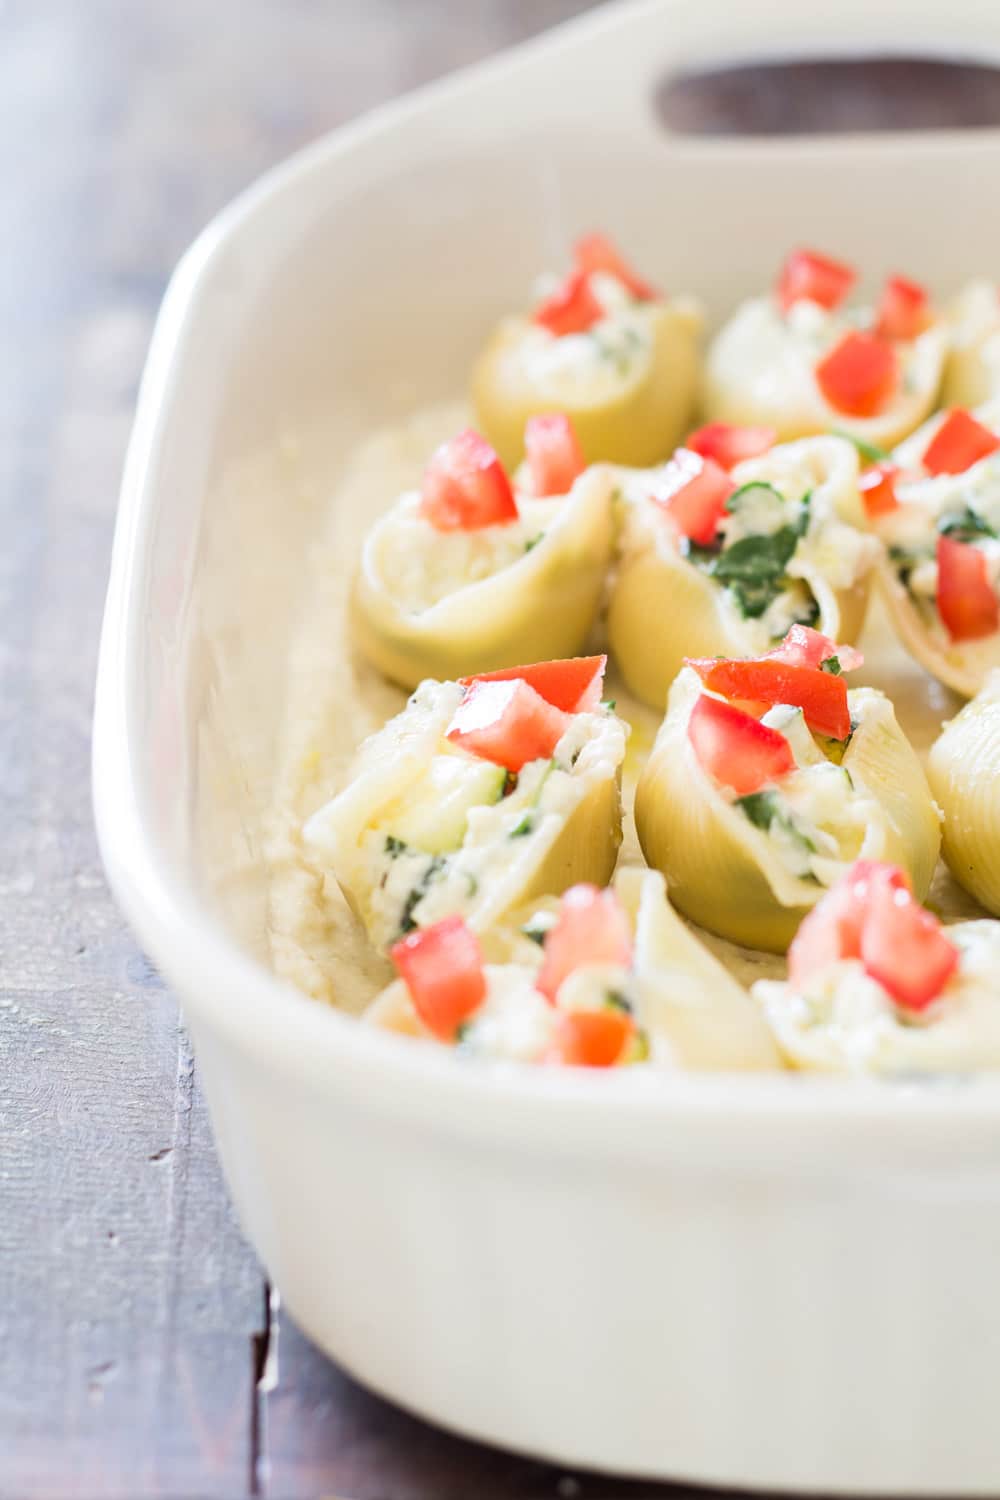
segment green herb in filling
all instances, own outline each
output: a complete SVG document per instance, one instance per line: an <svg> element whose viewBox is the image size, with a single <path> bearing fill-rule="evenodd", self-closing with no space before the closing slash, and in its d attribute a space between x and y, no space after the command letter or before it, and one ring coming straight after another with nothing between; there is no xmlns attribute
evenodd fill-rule
<svg viewBox="0 0 1000 1500"><path fill-rule="evenodd" d="M940 534L962 543L974 542L983 538L996 538L997 532L978 513L967 507L964 512L942 517L938 523L938 530Z"/></svg>
<svg viewBox="0 0 1000 1500"><path fill-rule="evenodd" d="M609 990L605 993L604 1002L606 1009L614 1010L629 1015L633 1013L633 1007L631 1002L625 994L616 990Z"/></svg>
<svg viewBox="0 0 1000 1500"><path fill-rule="evenodd" d="M408 847L404 841L392 835L388 835L385 840L384 851L391 859L395 859L407 851Z"/></svg>
<svg viewBox="0 0 1000 1500"><path fill-rule="evenodd" d="M422 876L410 891L403 906L399 929L401 936L415 930L417 924L413 915L416 907L426 894L430 886L443 870L447 862L444 856L436 855L429 862Z"/></svg>
<svg viewBox="0 0 1000 1500"><path fill-rule="evenodd" d="M544 533L539 533L525 542L524 547L525 553L528 553L543 540Z"/></svg>
<svg viewBox="0 0 1000 1500"><path fill-rule="evenodd" d="M825 659L820 662L820 670L825 672L831 675L838 676L842 675L842 667L838 657L834 655Z"/></svg>
<svg viewBox="0 0 1000 1500"><path fill-rule="evenodd" d="M773 826L785 833L809 853L816 853L815 845L784 806L778 794L772 790L765 790L737 798L734 805L740 807L753 825L765 831L770 831Z"/></svg>

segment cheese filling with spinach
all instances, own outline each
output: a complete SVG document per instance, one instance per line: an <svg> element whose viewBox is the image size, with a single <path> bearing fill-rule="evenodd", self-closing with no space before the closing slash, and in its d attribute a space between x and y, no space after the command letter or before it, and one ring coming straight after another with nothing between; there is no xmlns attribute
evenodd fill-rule
<svg viewBox="0 0 1000 1500"><path fill-rule="evenodd" d="M517 775L450 742L444 735L464 695L460 683L427 680L413 693L405 710L362 746L355 775L342 793L310 819L304 830L305 843L332 872L378 948L385 949L407 933L458 912L475 928L486 927L526 893L552 845L593 797L604 813L599 828L581 827L580 880L591 876L589 861L602 858L602 839L608 846L611 862L621 836L618 785L628 729L610 707L574 714L550 758L528 761ZM575 872L575 855L567 855L567 868Z"/></svg>
<svg viewBox="0 0 1000 1500"><path fill-rule="evenodd" d="M557 404L562 400L575 401L583 396L596 402L614 397L623 385L644 375L652 359L654 339L652 313L660 304L636 299L617 278L604 272L590 276L589 287L603 309L603 316L584 332L558 336L534 323L525 332L518 354L526 377L535 385L540 394ZM541 278L537 291L542 297L552 290L557 279Z"/></svg>
<svg viewBox="0 0 1000 1500"><path fill-rule="evenodd" d="M801 709L781 704L768 711L760 722L779 731L787 740L797 767L773 785L735 799L733 805L757 828L766 834L772 851L789 874L825 886L833 885L861 852L869 826L881 817L878 801L855 785L849 771L834 758L828 758L805 722ZM835 743L829 748L832 756L842 755L845 746Z"/></svg>

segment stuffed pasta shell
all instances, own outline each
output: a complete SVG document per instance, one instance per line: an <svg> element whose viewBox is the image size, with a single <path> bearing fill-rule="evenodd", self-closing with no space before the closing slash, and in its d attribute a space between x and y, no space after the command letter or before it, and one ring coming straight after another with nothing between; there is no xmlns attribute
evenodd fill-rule
<svg viewBox="0 0 1000 1500"><path fill-rule="evenodd" d="M799 250L787 258L773 294L747 300L717 334L706 356L702 401L706 416L731 423L767 424L784 440L836 429L883 448L899 441L925 418L936 404L949 338L946 322L936 314L924 289L902 276L888 279L876 308L845 309L844 304L857 278L853 268L813 251Z"/></svg>
<svg viewBox="0 0 1000 1500"><path fill-rule="evenodd" d="M567 657L582 649L600 606L613 537L613 482L603 469L586 470L572 427L564 416L557 414L534 418L527 426L527 459L513 485L493 450L480 435L468 429L439 449L425 473L420 491L405 494L376 524L364 544L352 600L354 636L363 654L387 677L410 689L429 676L449 678L512 665L531 657Z"/></svg>
<svg viewBox="0 0 1000 1500"><path fill-rule="evenodd" d="M843 672L861 663L860 655L809 629L795 625L779 649L753 660L700 659L686 665L671 688L666 715L637 788L634 819L646 861L665 874L672 901L686 917L735 942L776 952L784 951L804 915L857 857L894 860L906 867L920 896L927 892L940 847L939 817L917 757L899 727L890 701L871 688L847 689Z"/></svg>
<svg viewBox="0 0 1000 1500"><path fill-rule="evenodd" d="M991 669L1000 666L1000 400L971 413L959 407L939 414L861 479L871 520L887 550L878 575L900 639L916 660L942 682L967 698L976 694Z"/></svg>
<svg viewBox="0 0 1000 1500"><path fill-rule="evenodd" d="M945 927L915 899L906 872L890 864L859 861L804 919L790 950L788 982L759 981L752 989L786 1063L797 1068L833 1072L912 1073L1000 1068L1000 923L988 920L965 921Z"/></svg>
<svg viewBox="0 0 1000 1500"><path fill-rule="evenodd" d="M586 880L604 885L612 873L621 839L620 777L628 729L601 700L605 657L536 664L454 682L424 681L403 711L363 744L347 787L305 824L304 840L321 870L335 880L377 949L386 950L403 935L453 914L463 915L473 930L487 928L518 902Z"/></svg>
<svg viewBox="0 0 1000 1500"><path fill-rule="evenodd" d="M633 869L619 871L612 890L579 884L538 910L527 908L520 913L521 926L509 929L506 954L491 962L488 942L479 938L459 915L447 918L397 941L391 955L401 976L373 1002L364 1018L370 1023L416 1037L456 1046L467 1056L535 1063L613 1067L641 1063L692 1070L767 1069L779 1066L778 1054L763 1020L747 994L672 912L658 873Z"/></svg>
<svg viewBox="0 0 1000 1500"><path fill-rule="evenodd" d="M1000 916L1000 672L993 672L978 695L950 722L934 745L928 759L928 780L943 815L943 855L955 879L990 912Z"/></svg>
<svg viewBox="0 0 1000 1500"><path fill-rule="evenodd" d="M478 424L509 466L521 457L526 420L555 408L572 417L586 460L646 464L665 458L690 422L697 390L701 312L689 298L667 299L629 267L610 241L595 233L575 244L573 269L563 281L548 281L541 299L530 314L504 320L486 345L473 372L472 391Z"/></svg>
<svg viewBox="0 0 1000 1500"><path fill-rule="evenodd" d="M611 586L608 610L608 640L630 691L659 710L686 654L731 656L760 653L781 640L794 622L810 625L836 640L854 641L863 625L871 569L880 552L877 542L863 531L866 524L858 493L858 457L854 445L842 438L822 436L772 448L768 430L713 427L696 432L664 467L642 471L618 470L620 523L619 562Z"/></svg>
<svg viewBox="0 0 1000 1500"><path fill-rule="evenodd" d="M1000 395L1000 290L997 283L986 278L978 278L965 287L950 306L951 346L946 366L942 400L946 406L975 407Z"/></svg>

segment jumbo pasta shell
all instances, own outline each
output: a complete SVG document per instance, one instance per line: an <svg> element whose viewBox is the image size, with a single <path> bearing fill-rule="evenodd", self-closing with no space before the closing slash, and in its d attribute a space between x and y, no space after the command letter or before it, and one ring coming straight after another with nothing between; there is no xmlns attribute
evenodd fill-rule
<svg viewBox="0 0 1000 1500"><path fill-rule="evenodd" d="M928 779L943 816L943 855L955 879L991 913L1000 916L1000 672L993 673L980 693L950 722L932 748L928 760Z"/></svg>
<svg viewBox="0 0 1000 1500"><path fill-rule="evenodd" d="M757 298L743 304L710 344L704 366L701 402L705 418L736 424L773 427L782 441L838 430L876 447L891 448L919 425L936 406L949 340L949 328L942 319L914 340L905 377L891 405L877 416L862 418L849 416L828 405L817 383L813 368L822 351L797 337L775 314L771 298Z"/></svg>
<svg viewBox="0 0 1000 1500"><path fill-rule="evenodd" d="M415 612L404 607L382 554L385 535L394 520L391 512L376 525L364 545L351 602L353 634L360 650L385 676L409 689L428 677L450 679L533 661L574 656L582 650L600 605L613 538L612 481L607 471L594 467L580 476L539 542L517 560L488 577L461 586L427 608Z"/></svg>
<svg viewBox="0 0 1000 1500"><path fill-rule="evenodd" d="M784 953L804 915L815 905L825 889L815 882L791 874L774 851L768 836L733 807L698 763L687 736L688 719L702 688L693 670L685 668L671 689L666 716L638 786L635 807L636 828L646 861L665 875L672 902L689 919L739 944ZM922 898L928 888L940 840L938 819L920 763L899 727L888 699L870 689L856 689L850 695L852 716L860 721L842 759L854 782L879 800L882 816L870 822L857 857L897 861L910 871L917 894Z"/></svg>
<svg viewBox="0 0 1000 1500"><path fill-rule="evenodd" d="M651 307L652 343L649 357L621 379L612 395L589 396L586 390L554 393L530 378L521 358L522 343L532 327L522 318L511 318L502 323L481 354L472 376L472 393L478 425L510 469L523 457L524 426L530 417L557 409L570 416L586 460L648 465L667 457L690 426L694 410L699 367L698 342L703 319L694 304L679 300Z"/></svg>
<svg viewBox="0 0 1000 1500"><path fill-rule="evenodd" d="M651 707L662 709L670 686L687 657L717 655L735 657L755 654L769 645L755 635L756 622L743 620L718 583L680 555L670 529L652 502L625 500L622 555L612 583L608 609L608 640L629 690ZM805 463L817 476L812 502L818 513L861 532L866 527L857 488L858 462L854 447L841 439L823 437L773 450L771 454L739 466L733 473L737 483L765 480L789 464ZM842 588L831 585L818 557L802 546L789 570L809 585L820 611L815 627L834 640L852 645L862 630L868 601L870 561L878 554L877 542L866 539L867 554L862 575Z"/></svg>

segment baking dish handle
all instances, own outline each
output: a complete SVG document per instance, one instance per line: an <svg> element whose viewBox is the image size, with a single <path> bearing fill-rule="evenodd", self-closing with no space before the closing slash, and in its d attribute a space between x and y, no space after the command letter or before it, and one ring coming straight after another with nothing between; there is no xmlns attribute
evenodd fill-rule
<svg viewBox="0 0 1000 1500"><path fill-rule="evenodd" d="M839 0L835 7L794 0L678 0L635 0L629 4L610 3L590 16L554 33L546 61L550 87L558 93L564 66L570 99L583 99L589 86L599 91L606 109L609 93L620 118L659 138L670 131L655 116L651 100L672 74L743 64L881 57L922 58L1000 66L1000 0L874 0Z"/></svg>

